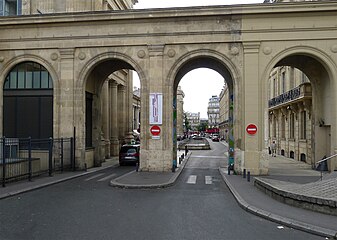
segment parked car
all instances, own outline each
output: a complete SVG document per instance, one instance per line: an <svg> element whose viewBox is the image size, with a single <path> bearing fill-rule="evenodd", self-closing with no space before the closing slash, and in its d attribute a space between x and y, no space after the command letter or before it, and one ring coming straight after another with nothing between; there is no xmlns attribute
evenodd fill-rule
<svg viewBox="0 0 337 240"><path fill-rule="evenodd" d="M215 142L219 142L219 140L220 140L218 135L213 135L212 137L212 141Z"/></svg>
<svg viewBox="0 0 337 240"><path fill-rule="evenodd" d="M120 166L122 166L128 164L134 164L139 163L139 162L140 144L130 145L131 144L126 144L121 147L119 154L119 162Z"/></svg>

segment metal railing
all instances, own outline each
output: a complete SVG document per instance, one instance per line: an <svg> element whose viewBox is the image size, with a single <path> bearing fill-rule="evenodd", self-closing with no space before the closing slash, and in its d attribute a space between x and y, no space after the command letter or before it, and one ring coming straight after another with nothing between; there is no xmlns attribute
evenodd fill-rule
<svg viewBox="0 0 337 240"><path fill-rule="evenodd" d="M316 169L320 170L321 174L321 179L322 181L323 172L322 174L323 170L323 166L322 163L327 163L327 161L337 156L337 154L333 154L335 155L332 155L328 157L324 156L326 157L323 157L323 159L317 162L316 163Z"/></svg>
<svg viewBox="0 0 337 240"><path fill-rule="evenodd" d="M22 180L23 179L27 179L31 181L33 177L39 176L44 174L52 176L54 172L58 171L60 172L68 170L75 170L74 142L74 138L70 138L52 139L54 138L44 139L18 138L8 138L2 137L0 140L0 181L3 187L9 182Z"/></svg>

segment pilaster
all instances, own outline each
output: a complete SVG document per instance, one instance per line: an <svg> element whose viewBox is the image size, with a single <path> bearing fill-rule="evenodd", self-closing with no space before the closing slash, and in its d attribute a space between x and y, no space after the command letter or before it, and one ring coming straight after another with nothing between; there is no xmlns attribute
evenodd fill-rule
<svg viewBox="0 0 337 240"><path fill-rule="evenodd" d="M266 149L263 149L264 141L263 129L264 125L262 116L264 116L264 112L262 100L261 87L259 80L259 58L260 42L247 42L243 44L244 50L244 67L243 65L244 73L244 98L243 105L244 117L242 129L245 129L244 136L244 153L241 160L243 164L240 165L249 171L254 175L267 174L267 158L268 154ZM250 124L255 124L257 127L257 132L253 135L249 135L246 131L246 127ZM243 169L236 169L237 171L242 172ZM265 150L265 152L261 151Z"/></svg>
<svg viewBox="0 0 337 240"><path fill-rule="evenodd" d="M119 152L119 142L118 135L119 137L118 126L118 85L116 81L112 80L109 81L110 99L110 104L111 108L110 113L110 125L111 123L110 132L110 144L111 142L110 148L110 152L111 156L118 156Z"/></svg>

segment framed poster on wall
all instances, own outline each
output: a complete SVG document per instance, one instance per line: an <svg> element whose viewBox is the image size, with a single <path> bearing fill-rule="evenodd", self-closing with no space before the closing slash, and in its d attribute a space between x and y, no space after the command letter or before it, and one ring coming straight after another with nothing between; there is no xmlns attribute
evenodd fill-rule
<svg viewBox="0 0 337 240"><path fill-rule="evenodd" d="M162 124L162 101L163 97L162 93L150 93L150 112L149 110L150 118L150 122L151 126L153 124L159 125L157 124Z"/></svg>

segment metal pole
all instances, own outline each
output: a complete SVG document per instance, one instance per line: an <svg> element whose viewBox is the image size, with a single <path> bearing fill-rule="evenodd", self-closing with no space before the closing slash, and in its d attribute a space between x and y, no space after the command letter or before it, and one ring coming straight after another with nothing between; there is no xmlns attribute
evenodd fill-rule
<svg viewBox="0 0 337 240"><path fill-rule="evenodd" d="M52 154L53 144L53 140L51 137L49 140L49 176L52 176Z"/></svg>
<svg viewBox="0 0 337 240"><path fill-rule="evenodd" d="M29 170L29 181L32 181L32 161L31 152L32 146L31 141L31 137L29 137L28 140L28 154Z"/></svg>
<svg viewBox="0 0 337 240"><path fill-rule="evenodd" d="M243 178L246 178L246 169L244 169L243 172Z"/></svg>
<svg viewBox="0 0 337 240"><path fill-rule="evenodd" d="M60 154L61 160L61 172L63 172L64 168L63 153L64 148L63 147L63 138L61 138L61 144L60 142L61 146L61 150Z"/></svg>
<svg viewBox="0 0 337 240"><path fill-rule="evenodd" d="M3 169L3 174L2 187L5 187L6 173L6 168L5 153L5 142L6 138L4 136L2 139L2 155L3 165L2 163L3 168L2 171Z"/></svg>
<svg viewBox="0 0 337 240"><path fill-rule="evenodd" d="M247 174L247 181L250 182L250 171L248 171Z"/></svg>

